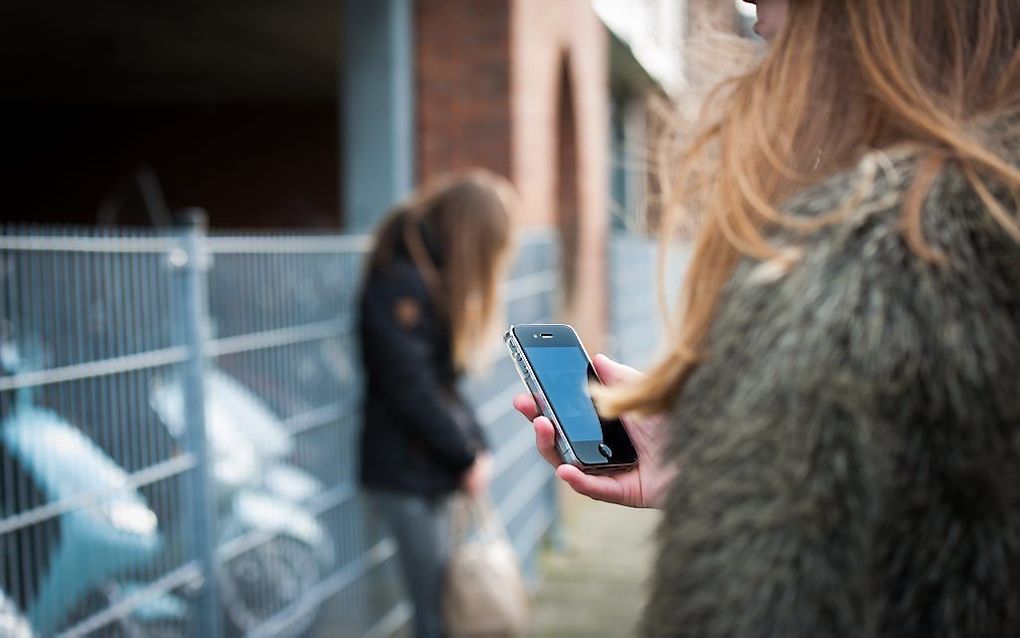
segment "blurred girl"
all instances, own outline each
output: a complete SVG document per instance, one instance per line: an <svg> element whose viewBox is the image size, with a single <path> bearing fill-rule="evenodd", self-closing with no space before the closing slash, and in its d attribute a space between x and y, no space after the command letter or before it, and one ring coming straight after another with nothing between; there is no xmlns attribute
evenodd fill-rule
<svg viewBox="0 0 1020 638"><path fill-rule="evenodd" d="M487 488L491 463L481 428L456 387L458 377L492 340L494 323L502 307L497 293L508 257L516 197L509 182L493 174L478 169L437 180L388 216L379 227L360 301L360 330L362 357L367 379L361 447L361 479L396 539L407 587L415 608L415 631L418 638L434 638L444 634L441 611L446 545L447 498L458 489L477 496Z"/></svg>

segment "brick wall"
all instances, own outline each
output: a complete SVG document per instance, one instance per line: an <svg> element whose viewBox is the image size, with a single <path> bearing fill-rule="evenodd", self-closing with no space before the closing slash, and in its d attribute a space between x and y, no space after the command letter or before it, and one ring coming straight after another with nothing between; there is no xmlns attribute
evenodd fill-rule
<svg viewBox="0 0 1020 638"><path fill-rule="evenodd" d="M606 267L605 242L608 225L608 43L606 31L586 0L419 0L416 5L417 139L418 178L426 179L448 170L470 166L484 166L510 177L519 189L524 206L519 225L558 225L564 230L566 251L575 255L565 280L574 282L569 307L564 308L563 318L575 324L593 347L597 347L606 327L605 275ZM573 144L562 144L573 137Z"/></svg>
<svg viewBox="0 0 1020 638"><path fill-rule="evenodd" d="M452 169L481 166L508 177L512 174L511 151L511 92L510 3L506 0L418 0L416 7L415 59L416 73L417 176L420 182Z"/></svg>
<svg viewBox="0 0 1020 638"><path fill-rule="evenodd" d="M513 13L514 91L513 95L514 131L514 175L532 223L563 221L576 249L576 286L565 317L576 325L589 344L596 348L606 327L606 236L608 231L609 153L608 37L603 23L596 17L587 0L516 0ZM564 112L573 114L574 149L563 148ZM573 154L574 180L563 174L562 163L569 164ZM570 219L571 211L561 207L574 205L577 219Z"/></svg>

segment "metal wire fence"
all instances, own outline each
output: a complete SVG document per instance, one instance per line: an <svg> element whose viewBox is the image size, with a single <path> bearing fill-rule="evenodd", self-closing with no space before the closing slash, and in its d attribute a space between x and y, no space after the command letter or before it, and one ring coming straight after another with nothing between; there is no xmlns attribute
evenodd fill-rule
<svg viewBox="0 0 1020 638"><path fill-rule="evenodd" d="M663 325L659 293L658 241L629 234L612 235L609 248L610 272L610 329L615 357L624 363L641 369L653 362L663 338ZM672 312L690 256L690 246L676 245L668 256L664 279L668 308Z"/></svg>
<svg viewBox="0 0 1020 638"><path fill-rule="evenodd" d="M367 244L365 238L338 236L212 236L197 226L169 233L29 227L4 229L0 235L0 628L17 627L45 636L388 635L410 620L393 561L395 547L362 501L354 477L361 388L352 304ZM527 572L534 576L536 552L558 519L552 474L533 450L530 430L513 415L510 400L520 384L508 360L494 349L492 367L465 383L494 447L496 471L492 492ZM506 287L509 320L520 323L552 320L559 273L555 240L549 234L530 234Z"/></svg>

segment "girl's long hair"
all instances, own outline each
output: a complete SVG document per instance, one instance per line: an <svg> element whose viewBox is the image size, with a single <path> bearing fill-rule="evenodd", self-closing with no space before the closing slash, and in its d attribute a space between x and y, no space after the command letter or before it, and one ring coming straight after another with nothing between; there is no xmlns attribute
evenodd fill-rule
<svg viewBox="0 0 1020 638"><path fill-rule="evenodd" d="M897 147L916 158L913 181L903 198L902 231L910 248L922 258L938 262L943 256L925 241L921 227L926 198L938 175L950 164L963 175L1005 232L1020 240L1015 204L1020 188L1020 170L1001 147L1004 139L1017 139L1020 108L1020 0L791 0L786 26L770 50L752 70L719 86L702 111L701 130L672 168L671 188L676 201L661 231L664 252L672 236L669 220L681 212L697 211L700 227L682 295L680 321L668 331L669 352L641 383L600 393L600 406L606 414L663 412L672 406L689 376L709 350L708 335L723 289L743 255L762 260L782 258L768 236L780 226L810 232L839 219L838 213L811 219L794 218L780 210L781 204L799 191L858 163L867 152ZM1010 211L993 192L1011 193Z"/></svg>
<svg viewBox="0 0 1020 638"><path fill-rule="evenodd" d="M371 271L383 270L389 266L400 246L404 246L427 286L434 306L449 326L453 361L458 370L468 368L482 351L500 316L501 304L499 289L510 251L512 230L511 220L518 205L517 193L507 180L488 171L476 169L435 178L409 200L393 211L380 223L369 265Z"/></svg>

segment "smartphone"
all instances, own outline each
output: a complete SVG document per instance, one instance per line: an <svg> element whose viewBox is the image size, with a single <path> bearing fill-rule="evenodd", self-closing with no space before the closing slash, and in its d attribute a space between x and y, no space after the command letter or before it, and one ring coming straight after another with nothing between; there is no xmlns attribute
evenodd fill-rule
<svg viewBox="0 0 1020 638"><path fill-rule="evenodd" d="M503 337L518 373L533 396L543 415L550 419L556 431L556 448L562 460L575 466L587 473L604 473L631 469L637 464L637 453L620 419L605 419L598 414L589 392L590 383L600 383L591 361L572 326L561 324L528 324L511 326Z"/></svg>

